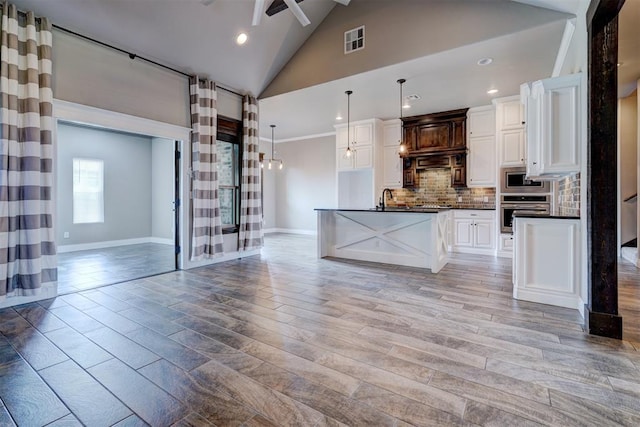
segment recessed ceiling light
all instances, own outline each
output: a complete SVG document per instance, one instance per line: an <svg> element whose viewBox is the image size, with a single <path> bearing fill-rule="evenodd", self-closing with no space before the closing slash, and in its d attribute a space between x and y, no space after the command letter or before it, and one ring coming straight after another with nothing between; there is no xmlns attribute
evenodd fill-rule
<svg viewBox="0 0 640 427"><path fill-rule="evenodd" d="M342 119L341 115L338 114L335 119L339 121L339 120L343 120Z"/></svg>
<svg viewBox="0 0 640 427"><path fill-rule="evenodd" d="M247 41L248 37L246 33L241 33L237 36L236 41L236 42L238 45L242 45Z"/></svg>
<svg viewBox="0 0 640 427"><path fill-rule="evenodd" d="M483 66L491 64L493 61L493 59L488 57L484 58L482 58L477 61L477 64L481 66Z"/></svg>
<svg viewBox="0 0 640 427"><path fill-rule="evenodd" d="M494 94L498 92L498 89L491 89L487 91L487 94Z"/></svg>
<svg viewBox="0 0 640 427"><path fill-rule="evenodd" d="M405 109L410 109L411 107L412 106L408 103L406 103L402 105L402 108Z"/></svg>

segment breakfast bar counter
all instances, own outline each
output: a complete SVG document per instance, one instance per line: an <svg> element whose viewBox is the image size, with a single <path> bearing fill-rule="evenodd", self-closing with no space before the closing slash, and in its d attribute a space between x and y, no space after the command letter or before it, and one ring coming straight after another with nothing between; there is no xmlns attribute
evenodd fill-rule
<svg viewBox="0 0 640 427"><path fill-rule="evenodd" d="M447 237L448 233L448 208L395 209L391 208L384 211L376 210L341 209L317 209L318 257L333 257L431 269L436 274L448 261Z"/></svg>

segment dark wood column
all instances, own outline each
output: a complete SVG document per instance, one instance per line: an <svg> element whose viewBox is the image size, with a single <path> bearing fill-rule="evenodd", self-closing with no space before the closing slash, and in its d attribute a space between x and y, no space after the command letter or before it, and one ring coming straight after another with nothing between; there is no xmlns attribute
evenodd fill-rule
<svg viewBox="0 0 640 427"><path fill-rule="evenodd" d="M589 124L587 190L587 214L589 270L589 301L587 305L588 315L586 321L588 333L622 339L622 318L618 313L617 238L617 118L617 82L618 14L625 0L593 0L587 17L589 25L589 94Z"/></svg>

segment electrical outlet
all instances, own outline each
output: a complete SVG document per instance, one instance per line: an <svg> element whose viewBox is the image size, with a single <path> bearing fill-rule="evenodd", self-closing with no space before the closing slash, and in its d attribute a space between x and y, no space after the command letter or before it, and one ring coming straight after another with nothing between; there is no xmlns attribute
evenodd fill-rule
<svg viewBox="0 0 640 427"><path fill-rule="evenodd" d="M70 233L68 232L64 232L63 237L63 238L68 239L70 237Z"/></svg>
<svg viewBox="0 0 640 427"><path fill-rule="evenodd" d="M458 202L462 202L462 198L463 200L462 196L459 196L457 199Z"/></svg>
<svg viewBox="0 0 640 427"><path fill-rule="evenodd" d="M489 197L488 196L484 196L483 200L484 202L488 202L489 201Z"/></svg>

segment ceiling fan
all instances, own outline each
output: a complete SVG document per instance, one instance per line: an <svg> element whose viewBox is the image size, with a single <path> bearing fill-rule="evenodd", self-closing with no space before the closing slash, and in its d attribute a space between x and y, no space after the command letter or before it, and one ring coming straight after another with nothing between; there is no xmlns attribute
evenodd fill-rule
<svg viewBox="0 0 640 427"><path fill-rule="evenodd" d="M298 4L296 4L304 0L273 0L271 4L266 11L266 15L271 16L284 10L288 7L303 27L310 24L310 22ZM260 20L259 17L256 24L256 14L261 15L261 13L255 10L261 10L264 6L264 0L256 0L254 11L254 19L251 25L258 25ZM336 2L346 6L350 3L350 0L333 0Z"/></svg>
<svg viewBox="0 0 640 427"><path fill-rule="evenodd" d="M253 16L252 22L252 26L256 26L260 24L261 19L263 12L268 16L272 16L288 8L298 20L302 26L310 25L310 22L298 4L304 0L273 0L265 12L265 0L255 0ZM347 7L351 0L333 0ZM206 6L212 4L216 0L201 0L201 3Z"/></svg>

